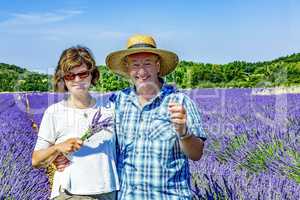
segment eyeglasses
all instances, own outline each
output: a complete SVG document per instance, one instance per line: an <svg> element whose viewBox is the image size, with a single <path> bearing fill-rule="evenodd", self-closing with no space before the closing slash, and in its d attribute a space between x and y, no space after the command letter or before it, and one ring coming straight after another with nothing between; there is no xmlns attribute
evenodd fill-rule
<svg viewBox="0 0 300 200"><path fill-rule="evenodd" d="M148 60L144 62L138 63L128 63L127 66L133 70L135 70L135 71L141 68L149 68L155 65L158 60L157 59L155 60Z"/></svg>
<svg viewBox="0 0 300 200"><path fill-rule="evenodd" d="M75 73L69 73L63 76L64 79L68 81L74 80L76 77L77 76L79 76L80 79L84 79L88 77L90 75L91 71L92 70L86 70L88 71L84 71L79 73L73 74Z"/></svg>

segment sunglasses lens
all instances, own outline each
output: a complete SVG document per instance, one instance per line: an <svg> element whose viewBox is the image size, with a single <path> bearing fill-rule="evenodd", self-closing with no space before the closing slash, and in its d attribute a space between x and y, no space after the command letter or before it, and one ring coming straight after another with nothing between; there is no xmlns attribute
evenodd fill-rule
<svg viewBox="0 0 300 200"><path fill-rule="evenodd" d="M74 80L75 78L75 74L66 74L64 77L64 79L69 81L70 80Z"/></svg>
<svg viewBox="0 0 300 200"><path fill-rule="evenodd" d="M70 73L65 75L64 78L65 80L70 81L70 80L74 80L76 76L79 76L80 80L81 79L87 78L90 74L90 71L86 71L76 74L74 74Z"/></svg>
<svg viewBox="0 0 300 200"><path fill-rule="evenodd" d="M88 77L90 72L88 71L84 71L86 72L79 73L77 74L80 78L81 79L87 78Z"/></svg>

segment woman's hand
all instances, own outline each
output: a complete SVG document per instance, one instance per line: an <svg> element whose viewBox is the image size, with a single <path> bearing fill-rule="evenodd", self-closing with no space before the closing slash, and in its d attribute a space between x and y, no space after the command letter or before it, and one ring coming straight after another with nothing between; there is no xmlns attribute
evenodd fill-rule
<svg viewBox="0 0 300 200"><path fill-rule="evenodd" d="M58 158L59 158L58 161L62 159L58 157L59 155L63 155L64 157L68 157L68 154L76 151L79 150L83 143L79 138L71 138L61 143L53 145L46 149L44 149L38 150L33 152L32 159L32 163L33 167L42 167L47 166L51 163ZM55 167L62 168L64 167L60 167L60 164L59 164ZM58 163L63 163L66 163L61 161Z"/></svg>
<svg viewBox="0 0 300 200"><path fill-rule="evenodd" d="M80 149L80 148L83 143L83 141L78 138L71 138L61 143L55 145L56 151L60 152L61 153L66 154L74 152Z"/></svg>

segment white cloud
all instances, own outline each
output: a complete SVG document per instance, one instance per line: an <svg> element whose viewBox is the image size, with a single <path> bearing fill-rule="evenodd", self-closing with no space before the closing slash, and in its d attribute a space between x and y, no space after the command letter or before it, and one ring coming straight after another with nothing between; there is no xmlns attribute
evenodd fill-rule
<svg viewBox="0 0 300 200"><path fill-rule="evenodd" d="M83 13L83 11L79 10L58 10L60 11L41 13L14 13L10 14L10 18L4 21L0 22L0 27L4 28L5 27L15 27L23 25L40 25L58 22L71 18L77 15L79 15Z"/></svg>

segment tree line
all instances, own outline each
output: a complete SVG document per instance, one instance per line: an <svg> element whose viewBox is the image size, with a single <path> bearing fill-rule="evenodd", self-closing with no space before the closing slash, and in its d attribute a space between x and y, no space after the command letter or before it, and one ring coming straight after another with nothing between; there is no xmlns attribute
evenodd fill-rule
<svg viewBox="0 0 300 200"><path fill-rule="evenodd" d="M300 53L282 57L281 57L271 61L257 62L253 63L242 61L236 61L225 64L220 64L200 63L189 61L181 61L173 72L165 77L166 82L174 84L179 88L187 89L188 88L227 88L236 87L240 88L263 87L288 86L300 85ZM0 91L2 92L6 91L10 92L17 91L52 91L52 76L50 75L27 71L29 70L17 66L3 63L0 63ZM100 79L91 90L104 92L120 90L130 85L129 81L121 77L114 74L108 70L106 66L98 66L101 75Z"/></svg>

